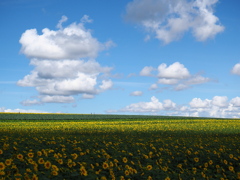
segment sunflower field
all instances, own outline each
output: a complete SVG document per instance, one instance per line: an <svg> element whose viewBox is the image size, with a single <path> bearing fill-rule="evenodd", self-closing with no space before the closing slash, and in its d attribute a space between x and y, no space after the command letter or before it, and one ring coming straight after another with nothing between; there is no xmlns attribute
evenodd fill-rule
<svg viewBox="0 0 240 180"><path fill-rule="evenodd" d="M149 180L153 179L160 180L203 180L207 179L232 180L240 179L240 120L213 119L132 119L124 119L120 121L116 120L72 121L23 121L0 121L0 180L10 179L23 180L33 179L46 180L50 179L63 180L76 180L80 179L99 180L125 180L129 179L138 180Z"/></svg>

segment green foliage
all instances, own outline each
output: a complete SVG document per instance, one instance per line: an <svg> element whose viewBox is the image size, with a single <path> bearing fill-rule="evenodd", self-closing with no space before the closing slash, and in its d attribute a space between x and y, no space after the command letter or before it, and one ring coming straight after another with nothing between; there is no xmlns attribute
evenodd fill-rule
<svg viewBox="0 0 240 180"><path fill-rule="evenodd" d="M19 121L11 122L13 121L0 122L0 178L13 179L17 178L26 179L113 179L179 179L240 179L240 143L239 139L240 135L240 121L236 120L183 119L179 120L169 119L151 119L145 120L141 119L112 121L108 120L82 121L46 121L39 122Z"/></svg>

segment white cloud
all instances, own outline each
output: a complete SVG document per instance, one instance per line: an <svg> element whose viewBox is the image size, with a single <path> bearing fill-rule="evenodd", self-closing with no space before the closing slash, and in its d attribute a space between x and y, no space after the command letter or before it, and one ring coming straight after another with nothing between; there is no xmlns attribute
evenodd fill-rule
<svg viewBox="0 0 240 180"><path fill-rule="evenodd" d="M93 99L94 97L94 95L90 94L86 94L85 92L82 96L83 99Z"/></svg>
<svg viewBox="0 0 240 180"><path fill-rule="evenodd" d="M27 110L23 109L16 108L18 109L8 109L4 107L0 107L0 112L15 112L19 113L17 112L24 113L50 113L46 111L35 110L31 109Z"/></svg>
<svg viewBox="0 0 240 180"><path fill-rule="evenodd" d="M176 102L175 104L172 100L168 99L166 100L164 100L163 103L164 103L163 106L165 110L171 110L176 108Z"/></svg>
<svg viewBox="0 0 240 180"><path fill-rule="evenodd" d="M185 79L189 77L190 75L190 74L187 68L184 67L184 65L179 63L180 62L177 62L173 63L174 64L168 66L164 63L160 64L158 67L158 76L159 78L176 79Z"/></svg>
<svg viewBox="0 0 240 180"><path fill-rule="evenodd" d="M152 84L149 89L150 90L154 90L158 88L158 85L156 84Z"/></svg>
<svg viewBox="0 0 240 180"><path fill-rule="evenodd" d="M105 49L108 49L113 43L108 42L104 43L100 43L96 38L92 37L91 31L84 27L84 23L90 21L87 16L84 16L81 23L73 23L68 26L64 28L62 27L62 23L66 21L68 17L64 16L59 22L57 26L59 29L54 31L47 28L43 29L41 35L38 34L36 29L30 29L25 31L22 35L19 42L22 44L21 53L25 54L28 57L32 58L57 60L62 59L70 59L89 58L93 58L97 57L98 53L99 52Z"/></svg>
<svg viewBox="0 0 240 180"><path fill-rule="evenodd" d="M150 102L143 102L135 103L131 104L120 110L120 111L125 112L158 112L163 109L163 105L160 101L159 103L159 100L154 96L152 97Z"/></svg>
<svg viewBox="0 0 240 180"><path fill-rule="evenodd" d="M194 98L190 101L192 102L189 102L190 107L195 108L206 108L210 106L211 100L210 100L207 99L203 100L199 98Z"/></svg>
<svg viewBox="0 0 240 180"><path fill-rule="evenodd" d="M140 75L143 76L152 76L151 72L156 69L152 68L154 67L149 66L145 66L140 72Z"/></svg>
<svg viewBox="0 0 240 180"><path fill-rule="evenodd" d="M234 66L231 71L231 73L238 75L240 75L240 63L239 63L235 65Z"/></svg>
<svg viewBox="0 0 240 180"><path fill-rule="evenodd" d="M103 84L99 86L102 90L106 90L112 88L113 84L114 83L110 80L103 80L102 83Z"/></svg>
<svg viewBox="0 0 240 180"><path fill-rule="evenodd" d="M77 60L61 60L57 61L45 60L38 60L34 59L30 63L36 67L30 74L25 76L22 80L20 80L16 83L20 86L26 86L35 87L40 94L57 95L72 95L76 94L83 93L97 94L99 88L103 90L107 90L112 84L110 80L102 80L105 86L99 85L97 81L99 74L109 74L112 68L106 67L101 67L100 64L93 60L89 61Z"/></svg>
<svg viewBox="0 0 240 180"><path fill-rule="evenodd" d="M162 101L164 102L159 102L159 101L154 95L149 102L140 102L131 104L119 110L111 110L108 112L122 112L145 113L156 113L162 115L186 116L209 117L233 118L240 118L240 97L236 97L228 101L228 98L225 96L215 96L211 99L206 99L202 100L201 98L193 98L189 103L189 105L183 105L177 104L171 100L169 99Z"/></svg>
<svg viewBox="0 0 240 180"><path fill-rule="evenodd" d="M61 19L61 21L60 19L56 27L60 29L62 29L62 23L67 21L69 19L67 17L63 15Z"/></svg>
<svg viewBox="0 0 240 180"><path fill-rule="evenodd" d="M163 1L155 0L134 0L127 4L126 11L126 20L139 24L145 28L147 32L154 34L156 38L162 41L166 44L179 39L183 36L185 32L192 31L193 34L198 41L204 41L210 38L214 38L216 34L224 31L224 26L221 25L217 16L214 15L213 7L219 0L208 0L210 1L202 0L189 1L185 0L167 0ZM150 39L149 34L148 34L146 39Z"/></svg>
<svg viewBox="0 0 240 180"><path fill-rule="evenodd" d="M31 72L16 83L20 86L35 87L39 94L39 102L36 100L27 100L22 102L23 105L34 105L46 103L70 103L75 101L73 95L84 94L88 94L82 96L95 97L93 96L111 88L113 84L109 78L112 67L103 67L92 57L96 57L99 51L106 49L112 46L113 42L109 41L104 44L97 41L97 39L93 38L90 30L85 29L84 23L88 22L92 22L87 15L84 15L79 24L73 23L63 29L62 24L68 18L63 15L57 26L59 29L55 31L45 28L42 35L38 35L36 29L28 30L24 32L20 40L22 47L21 52L31 58L29 63L35 67Z"/></svg>
<svg viewBox="0 0 240 180"><path fill-rule="evenodd" d="M74 98L70 96L60 96L52 95L54 96L46 95L41 97L41 102L48 103L67 103L74 102Z"/></svg>
<svg viewBox="0 0 240 180"><path fill-rule="evenodd" d="M189 70L182 64L178 62L176 62L168 66L166 65L168 64L163 63L158 66L157 71L158 74L156 75L151 74L151 72L156 69L155 68L150 66L146 66L141 70L140 75L145 76L150 76L158 78L157 83L159 84L170 85L172 90L178 91L190 88L192 87L192 85L207 83L207 82L211 81L211 79L206 77L204 77L198 74L194 75L190 74ZM157 84L155 84L150 87L150 90L157 89Z"/></svg>
<svg viewBox="0 0 240 180"><path fill-rule="evenodd" d="M211 79L209 78L203 77L199 75L195 75L197 76L192 76L188 81L187 79L186 84L200 84L205 83L211 81Z"/></svg>
<svg viewBox="0 0 240 180"><path fill-rule="evenodd" d="M240 97L236 97L234 98L229 102L234 106L237 107L240 107Z"/></svg>
<svg viewBox="0 0 240 180"><path fill-rule="evenodd" d="M141 91L135 91L129 94L132 96L142 96L143 92Z"/></svg>
<svg viewBox="0 0 240 180"><path fill-rule="evenodd" d="M26 106L39 105L43 103L35 99L33 100L28 100L30 99L23 101L20 103L24 106Z"/></svg>
<svg viewBox="0 0 240 180"><path fill-rule="evenodd" d="M212 102L213 105L220 107L224 107L228 106L228 98L225 96L214 96Z"/></svg>
<svg viewBox="0 0 240 180"><path fill-rule="evenodd" d="M94 20L90 19L88 15L84 15L81 19L80 21L83 23L92 23L93 21Z"/></svg>

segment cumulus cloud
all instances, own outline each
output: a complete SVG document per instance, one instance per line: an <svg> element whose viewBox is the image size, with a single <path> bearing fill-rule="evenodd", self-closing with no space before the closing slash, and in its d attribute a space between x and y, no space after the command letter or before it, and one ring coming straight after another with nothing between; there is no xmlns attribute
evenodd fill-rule
<svg viewBox="0 0 240 180"><path fill-rule="evenodd" d="M228 98L225 96L215 96L211 99L208 99L194 98L186 105L177 104L171 100L170 99L164 100L160 103L159 99L154 96L152 96L150 101L148 102L140 102L131 104L121 109L117 110L111 110L108 112L121 112L144 113L152 113L162 115L188 116L206 117L210 117L233 118L240 118L240 97L236 97L228 101Z"/></svg>
<svg viewBox="0 0 240 180"><path fill-rule="evenodd" d="M151 96L151 101L149 102L143 102L135 103L131 104L120 110L120 111L125 112L158 112L163 109L163 104L160 102L159 101L154 95L152 98Z"/></svg>
<svg viewBox="0 0 240 180"><path fill-rule="evenodd" d="M207 99L203 100L199 98L194 98L190 101L192 102L189 102L190 107L195 108L206 108L210 106L211 100L210 100Z"/></svg>
<svg viewBox="0 0 240 180"><path fill-rule="evenodd" d="M219 0L212 0L208 1L202 0L196 0L192 1L184 0L166 0L162 1L156 0L134 0L128 3L126 7L126 13L125 17L128 21L139 24L145 28L148 33L153 33L156 38L162 41L166 44L179 39L183 36L185 32L191 31L194 37L199 41L204 41L210 38L214 38L220 32L224 31L224 26L221 25L217 16L214 15L213 7ZM148 34L146 39L150 39L149 34Z"/></svg>
<svg viewBox="0 0 240 180"><path fill-rule="evenodd" d="M84 15L79 24L73 23L66 27L62 27L63 22L67 21L67 17L63 15L57 26L60 29L54 30L50 30L46 28L42 30L43 34L38 36L36 29L26 30L22 35L20 42L22 45L21 52L30 58L30 64L34 66L34 69L22 79L17 82L18 86L31 87L35 87L40 95L37 100L27 100L22 102L22 105L34 105L46 103L69 103L74 102L74 95L83 94L83 97L95 97L93 96L109 89L113 86L113 82L109 78L111 67L103 67L94 59L98 54L101 51L110 47L112 43L109 41L104 44L99 42L96 38L92 37L91 31L84 27L84 23L93 22L87 15Z"/></svg>
<svg viewBox="0 0 240 180"><path fill-rule="evenodd" d="M143 92L141 91L135 91L129 94L132 96L142 96Z"/></svg>
<svg viewBox="0 0 240 180"><path fill-rule="evenodd" d="M189 77L190 75L190 74L187 68L184 67L184 65L179 63L180 62L177 62L173 63L174 64L168 66L164 63L160 64L158 67L158 76L159 78L176 79L184 79Z"/></svg>
<svg viewBox="0 0 240 180"><path fill-rule="evenodd" d="M82 22L78 23L73 23L68 26L64 28L62 27L62 23L66 21L68 17L63 16L56 27L60 28L56 30L51 30L47 28L42 29L42 34L38 34L37 29L29 29L24 32L21 37L19 41L22 45L21 49L21 53L25 54L28 58L49 59L53 60L66 59L93 58L96 58L99 52L110 47L112 43L108 42L104 43L100 43L97 39L92 36L91 31L85 28L84 23L89 22L88 18L84 16L86 18L82 18Z"/></svg>
<svg viewBox="0 0 240 180"><path fill-rule="evenodd" d="M171 89L177 91L178 91L193 87L191 86L193 85L206 83L210 81L211 81L211 79L206 77L201 76L200 74L192 75L186 67L182 64L178 62L176 62L168 66L164 63L160 64L157 69L157 75L154 75L150 73L156 68L147 66L142 69L140 73L140 75L145 76L150 76L157 78L157 83L171 86ZM156 83L151 85L150 90L152 90L157 89L157 85Z"/></svg>
<svg viewBox="0 0 240 180"><path fill-rule="evenodd" d="M235 65L234 66L231 71L232 74L240 75L240 63L239 63Z"/></svg>
<svg viewBox="0 0 240 180"><path fill-rule="evenodd" d="M234 98L229 102L234 106L237 107L240 107L240 97L236 97Z"/></svg>

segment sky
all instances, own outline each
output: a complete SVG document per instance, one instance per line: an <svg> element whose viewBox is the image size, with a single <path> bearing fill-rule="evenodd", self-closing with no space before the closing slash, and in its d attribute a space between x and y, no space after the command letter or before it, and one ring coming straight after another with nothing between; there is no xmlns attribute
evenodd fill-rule
<svg viewBox="0 0 240 180"><path fill-rule="evenodd" d="M86 1L68 0L0 0L0 63L0 112L76 113L85 114L121 114L156 115L240 118L240 19L240 0L123 0L119 1L103 0L90 0Z"/></svg>

